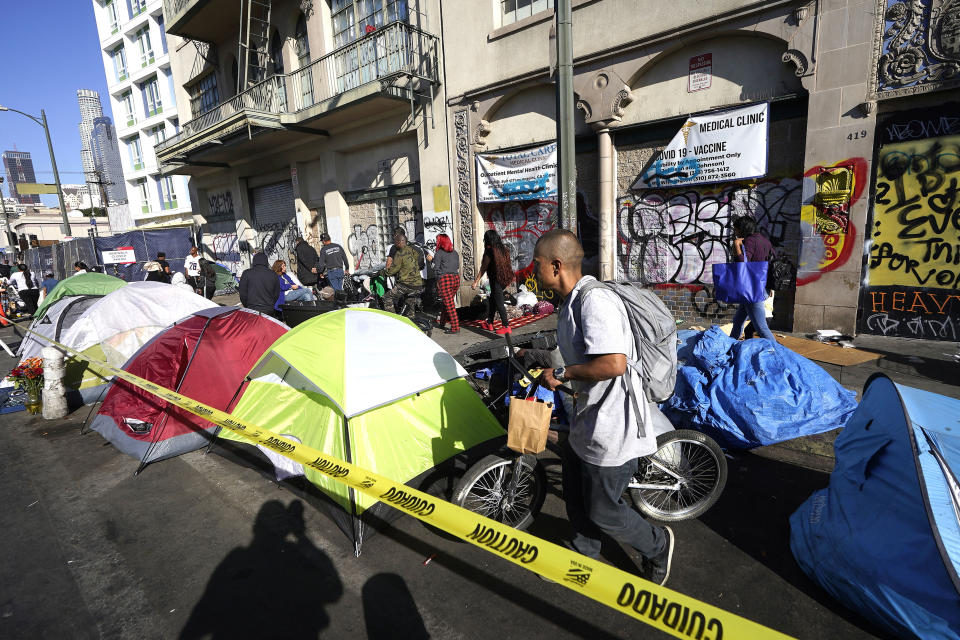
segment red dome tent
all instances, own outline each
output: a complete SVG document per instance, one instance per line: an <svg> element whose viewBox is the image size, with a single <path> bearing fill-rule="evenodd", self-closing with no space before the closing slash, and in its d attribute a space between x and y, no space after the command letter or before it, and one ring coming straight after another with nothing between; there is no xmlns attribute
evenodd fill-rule
<svg viewBox="0 0 960 640"><path fill-rule="evenodd" d="M274 318L244 308L216 307L191 314L158 334L133 355L123 368L129 372L221 410L230 410L248 372L273 343L289 329ZM215 425L188 412L169 405L166 401L118 379L112 385L91 427L119 449L141 461L140 471L146 464L201 448L210 442Z"/></svg>

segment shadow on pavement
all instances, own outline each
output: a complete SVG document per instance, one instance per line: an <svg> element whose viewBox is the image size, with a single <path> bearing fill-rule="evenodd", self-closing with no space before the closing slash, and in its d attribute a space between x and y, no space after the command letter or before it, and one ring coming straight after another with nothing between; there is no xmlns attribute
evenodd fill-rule
<svg viewBox="0 0 960 640"><path fill-rule="evenodd" d="M249 546L234 548L215 569L200 600L194 608L179 637L183 639L206 637L219 638L264 637L315 638L331 622L324 608L341 598L343 588L339 576L330 558L308 540L304 533L303 503L295 499L287 506L276 499L264 503L257 515L253 527L253 538Z"/></svg>
<svg viewBox="0 0 960 640"><path fill-rule="evenodd" d="M368 640L391 640L395 638L405 638L411 640L425 640L430 637L426 629L415 602L403 578L395 573L380 573L369 578L362 587L362 601Z"/></svg>
<svg viewBox="0 0 960 640"><path fill-rule="evenodd" d="M830 475L742 452L728 462L728 481L720 500L698 520L755 560L838 616L858 627L878 637L888 637L866 620L836 601L818 585L809 579L796 562L789 547L790 526L789 517L813 492L828 485Z"/></svg>

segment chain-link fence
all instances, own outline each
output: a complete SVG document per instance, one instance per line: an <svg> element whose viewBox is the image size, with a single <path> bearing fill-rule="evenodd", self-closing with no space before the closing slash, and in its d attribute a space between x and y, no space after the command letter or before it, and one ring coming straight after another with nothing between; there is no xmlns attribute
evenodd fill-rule
<svg viewBox="0 0 960 640"><path fill-rule="evenodd" d="M73 275L75 262L84 262L89 268L101 267L104 272L130 282L144 280L146 275L143 267L146 262L155 260L158 252L164 252L172 272L183 271L184 259L193 243L190 228L176 228L125 232L110 236L77 238L46 247L28 249L24 255L24 261L29 267L32 273L40 275L52 272L58 280ZM130 264L102 264L103 252L116 250L122 247L132 247L137 262Z"/></svg>

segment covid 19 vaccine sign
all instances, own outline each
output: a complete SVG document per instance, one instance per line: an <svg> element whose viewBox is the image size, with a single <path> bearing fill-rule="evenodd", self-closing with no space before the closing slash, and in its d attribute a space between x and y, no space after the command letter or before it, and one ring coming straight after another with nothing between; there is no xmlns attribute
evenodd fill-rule
<svg viewBox="0 0 960 640"><path fill-rule="evenodd" d="M767 171L769 102L740 108L690 117L659 155L644 170L633 184L631 189L659 188L740 180L765 176Z"/></svg>

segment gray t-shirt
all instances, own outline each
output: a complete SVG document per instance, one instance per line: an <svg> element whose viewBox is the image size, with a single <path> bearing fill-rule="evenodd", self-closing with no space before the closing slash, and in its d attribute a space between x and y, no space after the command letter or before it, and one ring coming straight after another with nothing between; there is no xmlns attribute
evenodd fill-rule
<svg viewBox="0 0 960 640"><path fill-rule="evenodd" d="M646 402L639 375L628 366L627 374L613 379L597 382L572 381L572 387L578 392L575 414L572 420L569 442L579 457L587 463L607 467L619 466L632 459L651 454L656 450L656 434L670 429L669 423L656 406ZM566 365L584 364L593 356L622 352L630 360L635 360L634 343L626 311L620 298L609 289L595 288L579 300L580 288L593 276L583 276L560 308L558 323L558 345ZM633 385L642 415L637 419L626 387L628 383ZM580 311L580 325L576 323L574 313ZM645 436L640 436L640 424L644 425Z"/></svg>

